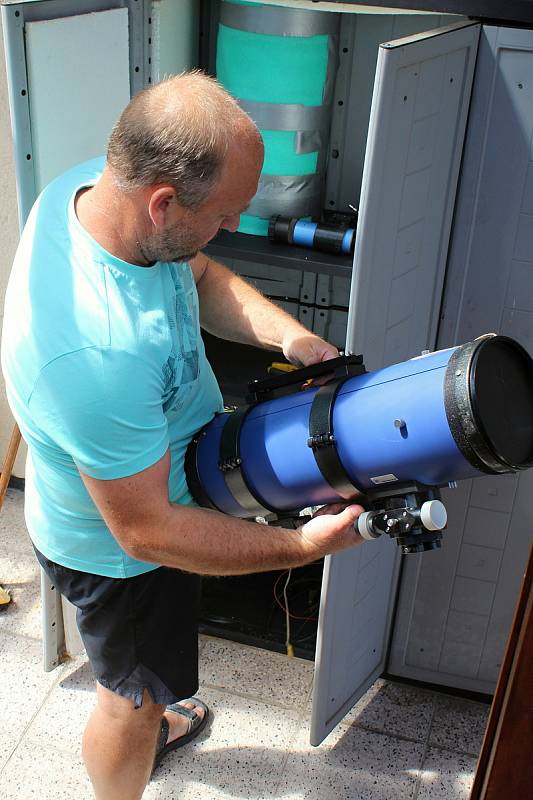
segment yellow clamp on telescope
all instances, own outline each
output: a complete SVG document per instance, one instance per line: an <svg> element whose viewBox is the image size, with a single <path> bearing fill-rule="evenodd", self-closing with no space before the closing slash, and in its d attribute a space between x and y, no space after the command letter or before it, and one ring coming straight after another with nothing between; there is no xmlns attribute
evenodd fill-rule
<svg viewBox="0 0 533 800"><path fill-rule="evenodd" d="M276 374L294 371L299 368L294 365L286 362L274 362L268 367L267 372L270 374Z"/></svg>
<svg viewBox="0 0 533 800"><path fill-rule="evenodd" d="M267 372L272 375L279 375L296 371L302 368L287 362L274 362L267 368ZM302 383L301 388L303 390L313 385L313 380L309 379Z"/></svg>

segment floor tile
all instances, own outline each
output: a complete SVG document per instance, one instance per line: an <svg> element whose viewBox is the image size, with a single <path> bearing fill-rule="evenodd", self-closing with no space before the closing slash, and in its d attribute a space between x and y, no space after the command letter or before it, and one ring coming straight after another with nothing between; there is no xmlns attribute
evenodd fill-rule
<svg viewBox="0 0 533 800"><path fill-rule="evenodd" d="M263 704L253 700L223 693L212 689L201 689L200 695L208 704L214 715L206 735L201 734L201 738L185 748L167 756L158 769L145 793L146 800L158 798L178 798L188 800L206 797L210 800L235 797L256 798L267 797L282 769L291 738L295 735L299 724L299 712L286 710L282 715L279 708Z"/></svg>
<svg viewBox="0 0 533 800"><path fill-rule="evenodd" d="M0 636L2 631L12 632L38 639L41 635L40 602L40 586L39 567L24 523L24 492L8 488L0 516L0 584L11 592L13 600L8 606L0 610Z"/></svg>
<svg viewBox="0 0 533 800"><path fill-rule="evenodd" d="M262 700L268 703L276 703L286 708L301 709L308 700L313 673L313 663L302 659L289 658L284 655L256 648L244 646L216 639L209 639L205 641L200 660L200 683Z"/></svg>
<svg viewBox="0 0 533 800"><path fill-rule="evenodd" d="M3 586L11 583L15 586L35 583L39 580L40 570L38 562L33 552L25 551L9 551L4 545L0 554L0 573Z"/></svg>
<svg viewBox="0 0 533 800"><path fill-rule="evenodd" d="M421 770L420 785L416 800L465 800L469 797L477 763L476 759L468 756L433 748L428 753Z"/></svg>
<svg viewBox="0 0 533 800"><path fill-rule="evenodd" d="M33 553L33 549L31 543L26 527L24 519L24 492L14 489L8 489L5 497L0 516L0 540L2 543L2 552L7 553L20 552ZM0 579L5 580L7 576L0 575Z"/></svg>
<svg viewBox="0 0 533 800"><path fill-rule="evenodd" d="M42 637L42 631L40 589L40 569L34 554L25 551L19 552L13 551L7 555L4 547L0 557L0 580L3 587L9 590L12 598L11 603L0 610L0 633L5 631L38 639Z"/></svg>
<svg viewBox="0 0 533 800"><path fill-rule="evenodd" d="M0 682L0 700L2 737L0 735L0 770L17 746L27 727L40 708L57 678L57 674L44 672L42 664L42 650L40 642L21 636L13 636L9 634L2 634L1 640L2 644L0 655L2 674Z"/></svg>
<svg viewBox="0 0 533 800"><path fill-rule="evenodd" d="M360 728L336 728L318 748L311 748L308 742L308 727L304 726L292 747L280 781L273 796L293 800L380 800L406 800L413 797L424 750L422 743L404 741Z"/></svg>
<svg viewBox="0 0 533 800"><path fill-rule="evenodd" d="M25 742L44 742L47 738L54 748L67 752L74 756L80 756L82 735L88 718L95 705L95 683L91 669L85 656L81 656L71 662L60 667L61 677L48 696L33 720L25 735Z"/></svg>
<svg viewBox="0 0 533 800"><path fill-rule="evenodd" d="M45 744L40 744L23 742L17 749L0 775L0 797L6 800L73 800L94 800L94 795L91 789L90 782L81 759L76 758Z"/></svg>
<svg viewBox="0 0 533 800"><path fill-rule="evenodd" d="M430 744L470 754L477 756L480 750L490 708L488 704L479 703L456 697L436 695L436 709L430 733Z"/></svg>
<svg viewBox="0 0 533 800"><path fill-rule="evenodd" d="M435 701L433 693L410 686L379 679L373 685L357 703L345 718L344 722L393 735L397 735L419 741L426 741L431 723Z"/></svg>

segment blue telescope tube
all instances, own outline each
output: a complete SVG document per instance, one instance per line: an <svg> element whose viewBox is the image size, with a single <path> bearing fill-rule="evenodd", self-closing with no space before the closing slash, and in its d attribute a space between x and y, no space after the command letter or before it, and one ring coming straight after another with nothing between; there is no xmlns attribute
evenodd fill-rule
<svg viewBox="0 0 533 800"><path fill-rule="evenodd" d="M533 462L533 361L518 343L506 337L488 335L465 345L428 354L379 370L346 379L334 401L332 420L338 456L353 485L366 492L405 482L415 482L434 487L484 474L512 472L529 467ZM245 417L239 435L242 476L252 495L267 508L281 513L338 501L340 496L325 479L308 444L310 412L317 388L261 402L250 409ZM250 513L240 505L229 489L219 464L220 438L230 412L216 416L195 438L195 475L214 508L236 517L250 517Z"/></svg>

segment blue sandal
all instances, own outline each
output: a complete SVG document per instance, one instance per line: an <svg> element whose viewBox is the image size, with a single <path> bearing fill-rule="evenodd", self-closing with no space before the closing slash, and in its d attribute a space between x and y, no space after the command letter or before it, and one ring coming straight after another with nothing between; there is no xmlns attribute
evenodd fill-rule
<svg viewBox="0 0 533 800"><path fill-rule="evenodd" d="M209 708L195 696L181 702L189 703L193 703L195 706L204 710L204 715L201 719L195 712L194 709L187 708L180 703L175 703L167 706L166 710L171 711L187 718L189 723L187 733L171 742L167 744L169 732L169 724L164 715L161 721L161 727L156 748L156 752L153 770L157 767L166 754L185 745L196 737L205 727L207 723L209 715Z"/></svg>

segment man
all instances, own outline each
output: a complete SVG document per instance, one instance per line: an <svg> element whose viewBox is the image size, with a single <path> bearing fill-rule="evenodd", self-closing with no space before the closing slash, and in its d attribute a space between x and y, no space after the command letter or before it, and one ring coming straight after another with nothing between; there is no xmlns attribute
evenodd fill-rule
<svg viewBox="0 0 533 800"><path fill-rule="evenodd" d="M362 509L357 505L319 515L296 531L270 529L194 506L184 478L184 451L193 434L221 408L221 396L200 340L200 327L227 339L281 350L292 363L306 365L337 356L337 350L312 334L228 270L200 252L220 228L233 231L255 193L263 159L262 143L256 127L214 80L194 72L173 78L136 95L111 133L106 165L100 159L81 165L52 182L35 204L21 239L6 296L2 359L9 401L29 448L26 478L26 522L40 562L59 588L78 608L77 622L97 680L97 704L84 733L83 756L98 800L128 800L141 797L156 758L191 739L205 725L207 708L197 699L177 704L197 690L197 622L199 575L237 574L299 566L362 541L352 526Z"/></svg>

